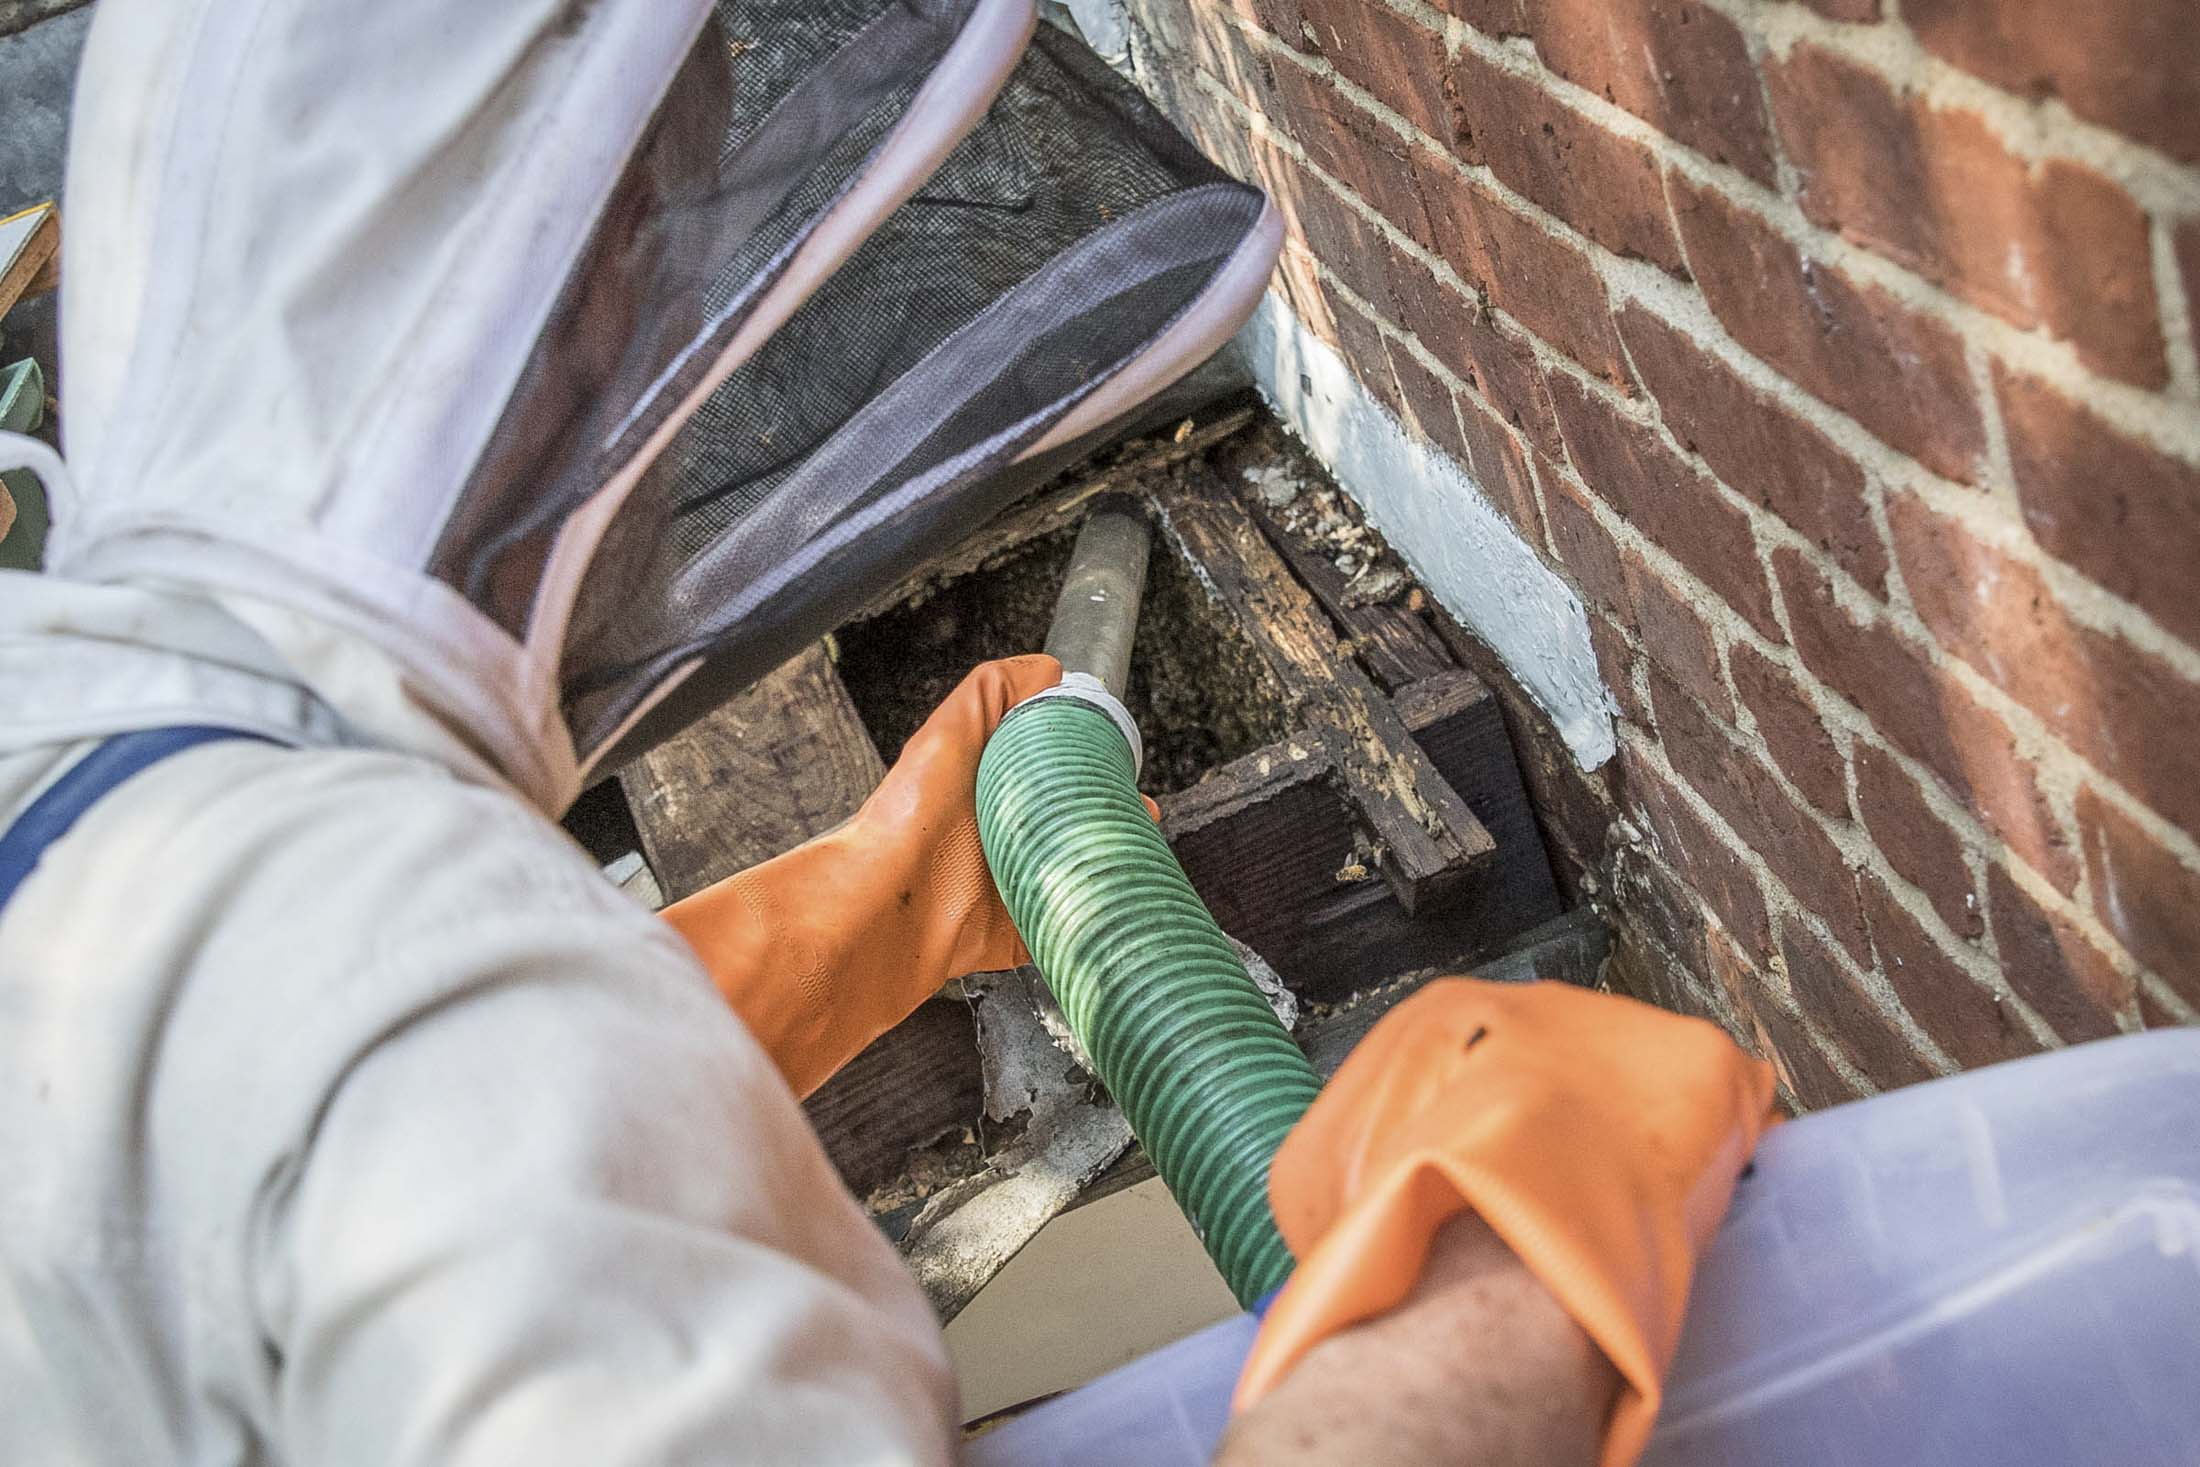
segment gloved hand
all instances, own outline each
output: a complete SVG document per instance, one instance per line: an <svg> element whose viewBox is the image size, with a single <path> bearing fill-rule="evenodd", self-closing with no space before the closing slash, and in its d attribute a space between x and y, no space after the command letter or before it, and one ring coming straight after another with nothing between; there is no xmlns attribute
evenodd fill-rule
<svg viewBox="0 0 2200 1467"><path fill-rule="evenodd" d="M980 848L974 798L978 762L986 741L1011 706L1061 680L1060 666L1052 656L1034 655L983 664L969 674L912 738L877 790L842 827L771 860L730 877L666 909L664 915L695 949L717 986L775 1060L793 1091L804 1097L877 1037L906 1017L951 978L1018 966L1029 956L999 899Z"/></svg>
<svg viewBox="0 0 2200 1467"><path fill-rule="evenodd" d="M1606 1427L1600 1467L1625 1467L1641 1453L1657 1411L1663 1375L1676 1348L1696 1257L1722 1220L1737 1177L1772 1116L1773 1074L1713 1025L1623 998L1552 983L1513 985L1449 978L1429 985L1384 1018L1348 1059L1276 1155L1269 1198L1299 1268L1271 1306L1237 1386L1236 1409L1255 1404L1321 1339L1397 1306L1412 1291L1438 1227L1469 1208L1481 1216L1609 1358L1625 1383Z"/></svg>

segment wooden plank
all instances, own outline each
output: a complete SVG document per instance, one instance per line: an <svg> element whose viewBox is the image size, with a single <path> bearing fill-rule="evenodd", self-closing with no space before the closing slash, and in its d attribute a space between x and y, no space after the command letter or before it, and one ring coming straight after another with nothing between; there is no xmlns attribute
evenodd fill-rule
<svg viewBox="0 0 2200 1467"><path fill-rule="evenodd" d="M59 213L49 201L0 219L0 317L4 315L22 299L43 289L50 290L59 277L55 265L60 243Z"/></svg>
<svg viewBox="0 0 2200 1467"><path fill-rule="evenodd" d="M0 0L0 36L18 33L42 21L82 7L91 0Z"/></svg>
<svg viewBox="0 0 2200 1467"><path fill-rule="evenodd" d="M1340 646L1335 631L1244 509L1201 463L1186 465L1155 495L1163 527L1274 674L1293 708L1322 749L1368 829L1378 867L1409 912L1443 897L1496 848L1490 834L1417 746L1383 696Z"/></svg>
<svg viewBox="0 0 2200 1467"><path fill-rule="evenodd" d="M1272 513L1255 505L1251 512L1276 550L1322 608L1345 634L1349 648L1378 684L1390 694L1456 666L1454 662L1421 615L1399 604L1354 605L1347 593L1347 579L1331 560L1282 525Z"/></svg>
<svg viewBox="0 0 2200 1467"><path fill-rule="evenodd" d="M1250 406L1223 409L1203 422L1193 417L1191 430L1162 440L1134 439L1089 468L1081 469L1035 496L1033 500L997 519L872 602L850 622L870 620L935 587L989 567L1003 557L1018 554L1029 542L1075 526L1082 518L1086 503L1102 493L1138 491L1162 471L1198 456L1246 428L1256 414Z"/></svg>
<svg viewBox="0 0 2200 1467"><path fill-rule="evenodd" d="M1164 826L1191 881L1225 928L1263 954L1300 996L1316 1001L1336 999L1377 977L1429 964L1465 962L1490 954L1561 910L1541 836L1521 782L1496 698L1477 678L1456 669L1409 689L1391 702L1411 736L1496 840L1495 855L1471 871L1441 906L1408 913L1389 886L1368 873L1350 805L1325 760L1296 758L1312 741L1275 745L1235 762L1200 786L1163 799Z"/></svg>
<svg viewBox="0 0 2200 1467"><path fill-rule="evenodd" d="M802 653L755 686L624 769L620 777L648 857L668 902L677 900L831 829L852 815L884 775L883 763L825 650L820 645Z"/></svg>
<svg viewBox="0 0 2200 1467"><path fill-rule="evenodd" d="M911 1152L975 1126L983 1108L983 1081L974 1025L969 1009L958 999L940 997L921 1005L911 1017L866 1048L803 1103L806 1114L848 1187L859 1197L902 1174Z"/></svg>

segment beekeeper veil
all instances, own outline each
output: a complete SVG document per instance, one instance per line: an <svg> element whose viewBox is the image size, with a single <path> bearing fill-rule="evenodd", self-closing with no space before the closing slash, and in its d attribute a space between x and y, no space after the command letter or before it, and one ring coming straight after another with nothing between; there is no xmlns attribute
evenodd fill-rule
<svg viewBox="0 0 2200 1467"><path fill-rule="evenodd" d="M494 5L425 0L105 0L86 53L66 201L62 382L72 489L60 492L47 570L78 582L161 586L215 602L277 653L296 680L370 741L411 720L434 722L544 809L774 666L1003 506L1027 466L1121 415L1216 348L1252 307L1272 262L1278 229L1261 195L1220 175L1073 40L1034 29L1031 0L505 0Z"/></svg>

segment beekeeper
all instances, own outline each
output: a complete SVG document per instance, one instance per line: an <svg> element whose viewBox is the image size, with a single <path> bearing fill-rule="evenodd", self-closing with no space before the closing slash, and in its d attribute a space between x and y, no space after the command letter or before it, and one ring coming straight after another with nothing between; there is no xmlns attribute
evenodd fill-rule
<svg viewBox="0 0 2200 1467"><path fill-rule="evenodd" d="M941 1337L922 1295L831 1170L796 1101L951 977L1023 958L975 844L977 752L1005 709L1059 676L1044 657L986 665L954 692L847 827L655 916L610 886L551 819L677 700L769 666L989 507L991 475L1099 424L1226 337L1259 291L1276 238L1262 199L1162 144L1133 210L1071 210L1014 287L967 292L966 316L873 343L893 372L840 371L836 355L908 281L865 250L975 127L1018 66L1053 66L1055 104L1099 95L1074 58L1027 58L1029 0L719 7L696 0L514 0L501 4L104 0L92 29L71 134L62 315L66 459L14 438L0 456L43 477L57 520L45 574L0 573L0 1423L10 1462L382 1464L952 1461L959 1417ZM1597 995L1438 984L1378 1029L1278 1158L1273 1197L1302 1269L1274 1307L1243 1386L1233 1461L1625 1461L1642 1442L1700 1247L1766 1114L1770 1080L1710 1028ZM744 469L677 448L697 412L760 421L826 417L800 461L764 442ZM1115 345L1060 384L1000 345L1060 330ZM797 394L785 367L826 353Z"/></svg>

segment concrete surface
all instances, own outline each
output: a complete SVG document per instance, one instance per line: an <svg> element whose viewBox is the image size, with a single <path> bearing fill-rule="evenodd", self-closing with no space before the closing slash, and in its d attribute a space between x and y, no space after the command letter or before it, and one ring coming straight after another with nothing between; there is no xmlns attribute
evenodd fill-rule
<svg viewBox="0 0 2200 1467"><path fill-rule="evenodd" d="M964 1418L968 1421L1075 1386L1235 1312L1236 1304L1165 1188L1156 1178L1056 1218L950 1324L945 1333L960 1383Z"/></svg>

